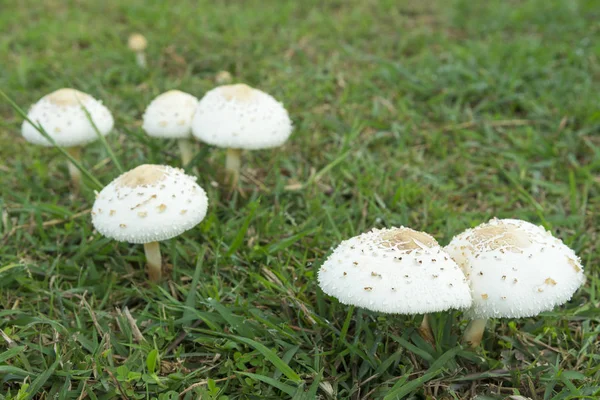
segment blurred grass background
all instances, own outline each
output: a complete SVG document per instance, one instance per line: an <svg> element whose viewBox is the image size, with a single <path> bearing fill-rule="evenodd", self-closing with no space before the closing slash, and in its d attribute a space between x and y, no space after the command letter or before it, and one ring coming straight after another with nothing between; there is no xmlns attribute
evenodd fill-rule
<svg viewBox="0 0 600 400"><path fill-rule="evenodd" d="M104 1L0 2L0 88L24 108L58 87L72 86L103 100L116 117L115 132L107 138L126 169L145 163L179 164L175 143L147 138L140 129L142 112L153 97L168 89L181 89L200 97L213 86L216 72L227 69L235 79L269 92L285 104L295 122L295 132L283 149L246 153L241 190L231 196L219 182L225 152L201 144L193 164L200 169L199 181L211 198L208 217L199 227L163 244L171 277L159 287L145 282L142 247L117 243L93 233L88 213L94 198L90 189L75 197L70 193L65 163L56 150L29 145L20 136L20 120L6 102L0 102L0 205L1 209L0 276L0 392L6 398L57 398L356 399L404 398L499 399L518 394L535 399L597 398L599 389L598 280L600 205L600 5L596 0L450 1L246 1L108 2ZM445 245L453 235L495 216L521 218L546 226L577 251L586 267L588 282L569 304L538 318L490 323L482 349L474 353L455 347L465 322L457 323L460 313L444 313L433 317L437 347L424 343L414 331L419 319L354 310L324 296L315 283L316 272L332 245L373 227L404 225L429 232ZM100 143L85 147L84 163L104 185L118 175ZM148 38L148 70L140 70L125 43L132 32L141 32Z"/></svg>

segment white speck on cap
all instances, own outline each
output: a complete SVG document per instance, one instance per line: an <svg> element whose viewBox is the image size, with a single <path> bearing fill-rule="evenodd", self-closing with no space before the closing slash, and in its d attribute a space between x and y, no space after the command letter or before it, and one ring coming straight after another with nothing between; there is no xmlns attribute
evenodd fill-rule
<svg viewBox="0 0 600 400"><path fill-rule="evenodd" d="M158 96L150 103L145 112L143 118L143 128L149 136L165 138L186 138L191 136L191 129L192 119L198 103L198 99L190 94L177 90L170 90Z"/></svg>
<svg viewBox="0 0 600 400"><path fill-rule="evenodd" d="M97 196L92 211L92 222L97 231L107 237L130 243L146 243L170 239L190 229L203 220L207 212L208 200L205 192L196 182L196 178L187 175L181 170L168 166L147 164L138 167L121 175L104 188Z"/></svg>
<svg viewBox="0 0 600 400"><path fill-rule="evenodd" d="M345 241L338 246L321 267L318 276L319 285L324 292L339 299L341 303L354 305L379 312L405 314L419 314L442 311L454 308L468 308L472 301L470 291L464 275L458 266L430 235L407 228L401 227L380 230L376 229Z"/></svg>
<svg viewBox="0 0 600 400"><path fill-rule="evenodd" d="M193 135L206 143L220 147L251 150L276 147L282 145L288 138L292 131L292 123L287 112L282 104L266 93L243 84L219 86L210 91L200 100L193 119L192 128Z"/></svg>
<svg viewBox="0 0 600 400"><path fill-rule="evenodd" d="M472 318L508 317L513 318L533 316L568 301L585 280L581 263L575 253L560 240L554 237L542 227L521 220L509 219L491 219L493 220L457 235L445 249L459 265L467 276L473 293L473 305L465 314Z"/></svg>
<svg viewBox="0 0 600 400"><path fill-rule="evenodd" d="M89 95L74 89L63 88L45 96L32 106L28 113L28 118L37 124L41 124L44 129L56 142L60 147L80 146L95 141L98 137L82 106L86 108L92 120L102 135L107 135L113 128L114 120L109 110L99 101ZM45 146L53 146L35 127L25 120L22 127L22 133L25 139L32 143Z"/></svg>

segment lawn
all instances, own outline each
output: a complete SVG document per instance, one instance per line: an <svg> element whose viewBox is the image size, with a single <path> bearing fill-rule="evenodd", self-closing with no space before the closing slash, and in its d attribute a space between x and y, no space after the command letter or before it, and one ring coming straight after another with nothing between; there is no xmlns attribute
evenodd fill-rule
<svg viewBox="0 0 600 400"><path fill-rule="evenodd" d="M235 80L263 89L285 104L295 125L294 133L281 149L246 152L238 190L232 191L223 183L224 150L201 144L187 172L198 169L198 183L208 192L209 210L201 225L161 245L170 270L162 284L150 284L145 276L143 246L119 243L94 232L89 213L95 197L90 182L78 195L71 192L65 160L58 150L31 145L20 136L22 118L2 99L0 104L0 399L146 399L503 399L510 395L534 399L600 399L600 314L596 290L600 282L600 5L597 0L425 1L410 0L288 1L47 1L0 2L0 89L25 110L44 95L62 87L74 87L103 100L115 117L115 130L106 139L126 171L146 162L181 166L175 142L148 138L141 129L141 117L147 104L161 92L177 88L199 97L215 86L215 74L227 69ZM429 232L444 246L454 235L494 217L523 219L546 227L576 251L585 267L587 282L568 303L536 318L492 320L480 348L473 350L459 346L466 323L459 312L438 313L431 317L436 343L434 347L417 335L421 317L385 315L342 305L319 290L315 275L326 257L339 242L370 229L402 225ZM98 141L84 149L83 164L104 186L120 174L107 149ZM147 70L140 69L126 43L131 32L141 32L148 38Z"/></svg>

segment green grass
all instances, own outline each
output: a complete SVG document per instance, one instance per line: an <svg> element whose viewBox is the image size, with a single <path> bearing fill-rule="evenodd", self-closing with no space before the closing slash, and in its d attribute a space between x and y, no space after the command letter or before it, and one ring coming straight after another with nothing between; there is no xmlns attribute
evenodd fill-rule
<svg viewBox="0 0 600 400"><path fill-rule="evenodd" d="M71 85L103 100L116 117L116 128L108 141L126 170L143 163L180 164L176 144L147 138L140 129L140 116L151 98L173 87L201 96L212 87L216 72L229 69L235 80L257 86L284 102L295 122L295 132L283 149L246 153L241 190L230 196L221 183L225 151L201 145L194 163L200 170L199 182L210 194L209 214L200 226L161 246L172 270L167 281L157 287L145 281L142 247L114 242L94 232L87 212L95 199L91 188L71 196L64 157L54 149L31 146L20 137L21 119L6 102L0 102L0 318L0 398L79 399L138 398L183 399L393 399L397 398L500 399L516 393L534 399L594 399L600 397L600 312L598 306L600 243L600 6L596 0L458 1L287 1L109 2L47 0L41 3L3 2L0 6L0 88L24 108L52 90ZM492 321L480 349L474 352L456 347L465 323L457 312L434 315L433 322L438 344L434 349L416 334L419 318L383 315L341 305L318 290L315 273L333 245L373 227L404 225L431 233L444 245L452 236L493 216L522 218L549 227L581 256L589 280L568 304L537 318ZM103 185L119 175L101 142L84 149L84 164ZM147 35L149 70L139 70L125 43L133 30Z"/></svg>

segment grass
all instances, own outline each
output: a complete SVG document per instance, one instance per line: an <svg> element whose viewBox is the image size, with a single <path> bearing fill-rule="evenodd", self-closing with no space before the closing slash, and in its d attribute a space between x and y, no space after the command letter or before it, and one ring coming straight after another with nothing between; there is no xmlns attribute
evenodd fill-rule
<svg viewBox="0 0 600 400"><path fill-rule="evenodd" d="M230 196L220 183L225 151L201 145L194 161L211 202L204 223L161 246L171 268L169 279L157 287L145 281L142 247L114 242L93 232L88 213L94 198L91 188L74 197L70 192L64 158L57 150L29 145L20 136L21 119L6 102L0 102L0 330L0 398L128 399L394 399L398 398L499 399L518 394L533 399L596 399L600 394L598 284L600 201L600 8L595 0L452 1L410 1L196 2L47 1L34 5L18 2L0 3L0 88L24 108L55 88L73 86L103 100L116 117L116 129L107 139L125 170L143 163L180 164L175 143L150 139L140 129L140 116L150 100L164 90L177 88L200 96L214 86L214 74L228 69L237 81L260 87L285 103L295 123L295 132L283 149L246 153L242 190ZM373 227L404 225L432 233L444 245L453 235L495 216L525 219L546 226L580 254L589 280L568 304L535 318L492 321L478 351L463 350L457 342L465 325L457 312L436 314L432 320L438 344L434 348L417 336L418 317L383 315L341 305L318 290L315 273L333 245ZM119 174L101 142L85 147L83 163L103 185ZM139 70L126 44L128 33L142 31L149 39L148 70Z"/></svg>

